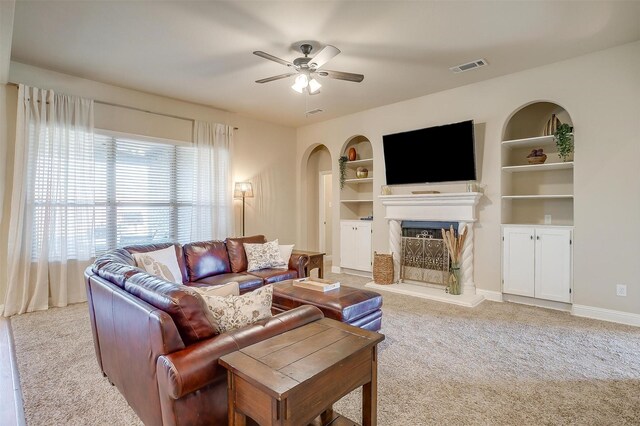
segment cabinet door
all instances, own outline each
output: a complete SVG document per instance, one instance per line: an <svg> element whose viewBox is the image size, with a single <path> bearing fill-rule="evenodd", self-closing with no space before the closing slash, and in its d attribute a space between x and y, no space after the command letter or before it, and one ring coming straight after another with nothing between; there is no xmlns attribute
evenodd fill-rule
<svg viewBox="0 0 640 426"><path fill-rule="evenodd" d="M530 227L505 227L503 230L503 292L511 294L534 297L534 257L535 251L534 228Z"/></svg>
<svg viewBox="0 0 640 426"><path fill-rule="evenodd" d="M372 271L372 261L371 250L372 244L371 223L366 223L362 224L355 225L355 252L357 268L356 269L364 271Z"/></svg>
<svg viewBox="0 0 640 426"><path fill-rule="evenodd" d="M536 232L535 256L536 260L535 281L535 297L543 299L571 303L571 295L570 291L571 285L572 258L571 253L571 230L565 229L539 228Z"/></svg>
<svg viewBox="0 0 640 426"><path fill-rule="evenodd" d="M340 266L346 268L355 268L356 261L355 260L355 226L350 222L341 222L340 229Z"/></svg>

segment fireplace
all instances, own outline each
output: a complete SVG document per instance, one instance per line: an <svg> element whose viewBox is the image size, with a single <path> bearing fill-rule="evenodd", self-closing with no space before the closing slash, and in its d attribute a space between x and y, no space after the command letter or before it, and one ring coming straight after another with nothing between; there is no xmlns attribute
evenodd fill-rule
<svg viewBox="0 0 640 426"><path fill-rule="evenodd" d="M455 231L458 227L457 222L428 221L401 221L402 232L401 243L399 282L411 282L434 286L446 286L449 278L450 256L440 230L453 227Z"/></svg>
<svg viewBox="0 0 640 426"><path fill-rule="evenodd" d="M397 195L384 195L379 197L385 209L385 218L388 222L389 230L389 251L393 253L394 267L394 280L397 284L383 286L372 283L367 284L368 287L466 306L475 306L483 300L483 296L476 295L473 271L474 224L477 220L476 208L482 194L474 192L458 193L415 194ZM401 282L401 274L405 273L401 264L401 260L405 260L402 253L403 235L403 225L411 222L431 222L433 228L449 228L441 225L453 225L455 233L467 226L467 235L461 257L461 269L462 295L450 295L445 292L445 285L436 283L435 287L422 280L410 280L404 277ZM431 264L437 266L433 270L445 269L445 264L433 259ZM432 236L436 236L436 231L432 230L422 234L428 236L430 231ZM449 263L447 252L446 269L448 269ZM438 244L434 240L432 244ZM435 245L431 249L436 249Z"/></svg>

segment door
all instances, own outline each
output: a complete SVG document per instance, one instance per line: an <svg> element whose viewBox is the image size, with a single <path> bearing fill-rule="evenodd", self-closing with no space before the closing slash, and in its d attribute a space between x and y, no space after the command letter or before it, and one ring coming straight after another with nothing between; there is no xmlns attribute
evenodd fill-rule
<svg viewBox="0 0 640 426"><path fill-rule="evenodd" d="M340 266L346 268L355 268L356 261L355 260L355 228L353 222L347 221L342 221L340 225Z"/></svg>
<svg viewBox="0 0 640 426"><path fill-rule="evenodd" d="M503 227L503 292L506 293L531 297L535 297L535 270L534 266L535 246L535 229L531 227Z"/></svg>
<svg viewBox="0 0 640 426"><path fill-rule="evenodd" d="M535 272L535 297L543 299L569 303L571 302L571 272L572 268L571 253L571 230L567 229L539 228L536 231L535 257L536 261Z"/></svg>
<svg viewBox="0 0 640 426"><path fill-rule="evenodd" d="M319 251L326 254L325 259L330 259L332 244L332 173L325 171L320 172L319 181L320 182L319 189Z"/></svg>
<svg viewBox="0 0 640 426"><path fill-rule="evenodd" d="M360 223L355 225L355 255L356 269L364 271L372 271L372 265L371 263L372 259L371 250L372 244L371 223L367 222L368 223Z"/></svg>

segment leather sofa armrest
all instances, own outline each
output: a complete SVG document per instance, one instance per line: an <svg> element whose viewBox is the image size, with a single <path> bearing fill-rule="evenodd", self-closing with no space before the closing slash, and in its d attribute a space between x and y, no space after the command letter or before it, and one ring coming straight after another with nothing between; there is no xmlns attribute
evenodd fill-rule
<svg viewBox="0 0 640 426"><path fill-rule="evenodd" d="M309 256L305 254L299 253L292 253L290 258L288 267L291 269L296 270L298 274L298 278L306 277L305 272L305 268L309 261Z"/></svg>
<svg viewBox="0 0 640 426"><path fill-rule="evenodd" d="M218 359L224 355L290 330L325 317L318 308L309 305L305 305L279 314L246 327L228 332L193 344L182 350L158 357L157 364L158 384L161 392L176 400L190 393L209 385L226 374L226 369L218 364Z"/></svg>

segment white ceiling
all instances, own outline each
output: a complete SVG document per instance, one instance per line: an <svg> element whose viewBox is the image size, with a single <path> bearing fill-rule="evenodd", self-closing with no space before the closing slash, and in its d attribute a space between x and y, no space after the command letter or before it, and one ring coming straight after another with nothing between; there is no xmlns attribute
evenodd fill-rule
<svg viewBox="0 0 640 426"><path fill-rule="evenodd" d="M12 60L94 80L207 105L294 127L412 98L554 62L640 39L640 1L583 2L579 1L335 1L209 1L40 1L18 0L16 4L11 56ZM290 89L294 77L261 85L253 82L258 79L288 72L286 67L253 55L253 50L261 50L287 60L302 56L291 47L302 39L334 45L343 51L324 67L328 69L365 74L362 84L322 78L322 93L316 96L302 95ZM486 59L490 66L460 74L450 73L449 67L480 58ZM305 117L305 111L320 107L324 113Z"/></svg>

